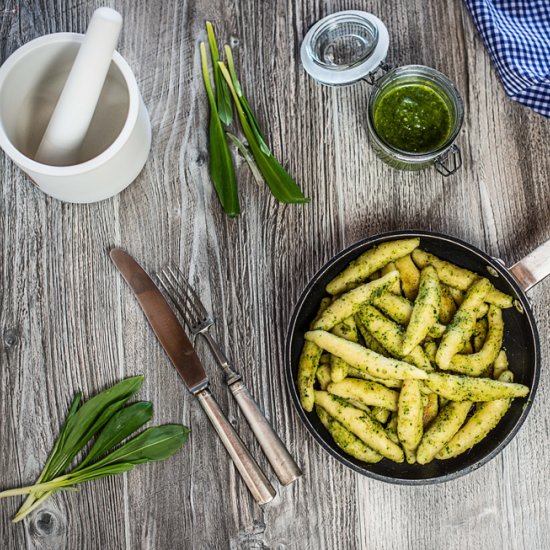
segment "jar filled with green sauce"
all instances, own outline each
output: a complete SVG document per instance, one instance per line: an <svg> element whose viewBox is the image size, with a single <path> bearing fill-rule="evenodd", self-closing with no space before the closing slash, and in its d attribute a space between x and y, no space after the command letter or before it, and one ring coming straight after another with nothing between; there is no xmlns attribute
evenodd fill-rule
<svg viewBox="0 0 550 550"><path fill-rule="evenodd" d="M380 96L373 108L373 125L380 138L393 147L402 151L413 153L425 153L435 150L445 144L451 132L452 114L446 97L441 94L430 85L424 82L404 82L388 92Z"/></svg>
<svg viewBox="0 0 550 550"><path fill-rule="evenodd" d="M463 105L459 94L452 82L444 75L429 67L417 65L410 65L390 70L375 82L369 97L367 119L371 142L378 155L386 162L396 168L406 170L418 170L434 165L445 175L451 171L444 163L449 155L455 155L455 170L460 159L459 152L454 143L463 122Z"/></svg>
<svg viewBox="0 0 550 550"><path fill-rule="evenodd" d="M420 170L433 165L441 174L448 176L457 171L461 164L460 149L454 144L463 123L463 104L459 93L453 84L446 76L432 68L420 65L410 65L394 68L389 67L385 61L389 43L389 35L383 22L371 13L354 10L349 10L330 15L315 24L307 33L301 48L302 63L307 72L318 81L331 86L343 86L364 80L373 86L368 101L367 120L370 140L375 151L383 161L395 168L403 170Z"/></svg>

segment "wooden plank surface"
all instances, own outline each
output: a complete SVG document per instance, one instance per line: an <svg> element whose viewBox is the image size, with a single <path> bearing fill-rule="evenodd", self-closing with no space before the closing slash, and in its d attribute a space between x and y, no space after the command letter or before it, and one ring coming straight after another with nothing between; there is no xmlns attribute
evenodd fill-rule
<svg viewBox="0 0 550 550"><path fill-rule="evenodd" d="M89 394L125 376L143 372L147 378L139 397L154 401L156 423L183 422L193 429L189 444L173 459L83 487L80 494L57 495L21 525L10 523L18 498L0 503L0 547L8 549L185 549L222 548L377 549L415 548L543 550L550 547L549 420L550 282L543 282L531 292L543 353L541 384L530 417L513 442L492 462L466 477L441 485L414 488L388 485L353 474L319 448L301 424L291 404L283 379L283 339L294 302L311 276L330 257L355 240L387 229L414 228L438 230L457 235L510 264L550 237L550 185L550 122L507 99L465 7L459 0L416 0L407 2L289 1L269 2L205 0L110 1L126 19L119 49L133 68L153 122L153 147L148 163L136 182L115 198L93 205L66 205L41 194L9 159L0 154L0 488L32 482L47 457L76 388ZM173 260L188 274L217 318L216 334L242 370L249 387L304 468L305 476L262 510L252 502L198 404L185 391L152 334L134 298L109 261L106 250L114 244L124 247L152 270ZM439 69L455 81L465 100L465 123L459 139L465 164L455 177L443 180L434 170L402 174L382 164L369 147L366 126L367 84L343 88L322 87L306 76L299 62L299 46L306 30L323 15L347 8L368 9L386 22L391 36L390 61L395 64L422 63ZM214 20L220 40L232 43L244 87L276 153L313 201L308 206L282 206L254 182L242 161L237 161L243 216L231 221L221 213L207 174L207 111L196 46L205 37L204 20ZM0 6L0 63L27 41L47 33L63 31L83 32L98 2L9 0ZM214 392L264 469L269 468L225 389L205 346L197 347L212 375Z"/></svg>

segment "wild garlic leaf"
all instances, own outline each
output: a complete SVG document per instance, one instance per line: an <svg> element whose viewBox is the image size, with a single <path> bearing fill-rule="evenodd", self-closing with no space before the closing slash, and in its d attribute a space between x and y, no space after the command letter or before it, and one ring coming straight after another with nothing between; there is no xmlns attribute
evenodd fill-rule
<svg viewBox="0 0 550 550"><path fill-rule="evenodd" d="M262 133L255 114L244 96L240 82L237 77L231 48L227 45L225 47L225 51L227 59L227 65L233 86L236 94L240 101L241 106L244 112L261 149L267 156L272 154Z"/></svg>
<svg viewBox="0 0 550 550"><path fill-rule="evenodd" d="M59 441L61 446L65 440L66 436L66 428L68 423L72 417L76 414L79 409L81 405L82 397L82 393L80 390L75 396L68 411L67 416L60 432Z"/></svg>
<svg viewBox="0 0 550 550"><path fill-rule="evenodd" d="M60 434L55 444L41 473L36 482L37 483L50 480L55 476L50 475L50 471L52 471L51 464L59 449L63 447L67 432L67 426L70 420L76 413L80 406L82 396L82 392L78 392L75 396L70 406L69 411L61 429ZM17 515L22 514L27 514L49 496L51 494L38 495L30 494L20 508Z"/></svg>
<svg viewBox="0 0 550 550"><path fill-rule="evenodd" d="M80 470L117 445L149 421L153 415L153 407L151 402L137 402L125 407L114 414L102 430L94 443L90 451L78 467L74 471Z"/></svg>
<svg viewBox="0 0 550 550"><path fill-rule="evenodd" d="M128 462L119 463L97 468L91 467L81 471L72 473L68 479L60 481L60 486L72 486L72 485L89 481L112 475L116 475L122 473L132 470L136 465L136 464Z"/></svg>
<svg viewBox="0 0 550 550"><path fill-rule="evenodd" d="M43 471L41 475L38 480L39 482L45 476L47 476L48 469L54 456L55 456L59 449L63 447L65 441L67 436L67 428L69 424L70 419L75 415L79 408L81 403L82 396L82 392L78 392L75 396L71 404L69 411L61 429L59 436L50 455Z"/></svg>
<svg viewBox="0 0 550 550"><path fill-rule="evenodd" d="M171 456L187 441L190 430L185 426L173 424L168 424L149 428L117 449L110 453L102 459L85 469L84 472L90 470L120 463L130 463L135 464L163 460Z"/></svg>
<svg viewBox="0 0 550 550"><path fill-rule="evenodd" d="M50 479L63 472L75 457L91 439L109 420L114 414L124 406L130 397L139 390L143 382L143 376L135 376L124 380L105 390L85 402L67 422L66 435L63 445L58 448L49 468L48 475Z"/></svg>
<svg viewBox="0 0 550 550"><path fill-rule="evenodd" d="M262 175L257 166L251 153L245 144L241 141L234 135L231 133L226 131L226 134L231 140L235 145L240 153L247 163L256 181L259 185L263 185L263 179Z"/></svg>
<svg viewBox="0 0 550 550"><path fill-rule="evenodd" d="M81 483L110 475L114 475L131 470L136 465L132 463L118 463L113 465L109 465L102 468L95 469L92 467L81 472L77 472L57 477L50 481L30 486L7 490L0 492L0 498L25 494L44 495L38 500L45 500L46 495L50 495L60 490L71 490L75 484ZM23 515L20 510L15 516L27 515L28 511Z"/></svg>
<svg viewBox="0 0 550 550"><path fill-rule="evenodd" d="M220 62L220 69L227 83L232 94L242 128L250 148L258 166L273 195L280 201L284 203L304 203L309 202L309 198L305 197L299 187L293 179L284 169L277 160L271 153L266 154L262 149L253 130L252 130L232 82L230 75L225 65Z"/></svg>
<svg viewBox="0 0 550 550"><path fill-rule="evenodd" d="M273 155L265 140L258 123L255 114L244 96L240 98L241 104L246 116L249 123L258 141L259 145L263 152L267 155Z"/></svg>
<svg viewBox="0 0 550 550"><path fill-rule="evenodd" d="M111 475L127 472L139 463L163 460L176 452L188 440L189 429L181 425L168 425L151 428L147 430L113 450L115 446L150 419L152 415L152 405L147 402L138 402L120 410L131 396L140 388L143 382L143 376L136 376L122 381L92 398L81 406L81 393L75 396L50 457L39 479L34 485L1 491L0 498L27 494L28 498L15 515L13 522L20 521L52 495L59 491L75 491L75 484ZM86 459L80 466L67 473L59 474L67 469L72 459L100 429L101 432ZM111 448L111 452L93 464L88 463L109 451Z"/></svg>
<svg viewBox="0 0 550 550"><path fill-rule="evenodd" d="M210 175L224 212L232 218L240 214L240 209L236 177L230 151L217 109L215 100L208 72L208 66L205 46L202 42L200 46L202 69L204 82L210 106L209 147L209 163Z"/></svg>
<svg viewBox="0 0 550 550"><path fill-rule="evenodd" d="M220 119L226 126L230 125L233 119L233 112L231 99L228 87L220 73L219 68L217 65L220 60L219 52L216 41L212 24L211 22L207 21L206 24L208 39L213 67L216 100L217 104L217 109Z"/></svg>

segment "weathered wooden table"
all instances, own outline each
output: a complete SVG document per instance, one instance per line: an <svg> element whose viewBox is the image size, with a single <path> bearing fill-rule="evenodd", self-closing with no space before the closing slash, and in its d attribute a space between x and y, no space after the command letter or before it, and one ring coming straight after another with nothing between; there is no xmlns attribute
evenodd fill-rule
<svg viewBox="0 0 550 550"><path fill-rule="evenodd" d="M404 228L434 229L460 236L510 264L549 237L550 122L507 99L462 1L359 2L147 1L113 1L126 20L119 49L135 72L153 123L153 148L147 165L135 183L114 199L91 205L64 204L41 194L6 156L0 155L0 442L0 488L32 483L49 453L73 394L80 387L87 395L127 375L142 373L147 377L139 397L154 401L156 423L183 422L193 429L189 443L172 459L82 487L81 493L57 495L21 525L9 522L21 501L11 498L0 503L0 547L67 549L257 549L261 548L338 549L545 549L550 547L549 400L550 282L541 283L531 294L542 340L543 368L539 391L527 423L501 455L473 474L442 485L419 487L392 486L355 475L325 453L306 432L292 407L283 377L283 347L286 327L294 302L312 274L335 253L356 240L379 231ZM126 248L150 270L174 260L188 273L218 318L217 335L243 372L249 386L302 465L306 475L263 509L254 504L197 402L188 395L153 335L136 301L106 255L112 244ZM325 14L348 8L368 9L386 22L391 35L390 61L397 64L422 63L441 70L457 83L466 103L465 125L459 140L465 163L457 175L445 180L432 169L417 174L396 172L377 159L368 145L365 116L368 89L365 84L339 89L320 86L306 76L299 62L299 45L308 27ZM243 214L233 221L222 215L207 173L207 106L201 78L197 45L205 38L204 21L214 20L220 39L232 43L245 90L267 131L274 150L312 199L308 206L282 206L254 182L244 162L237 161ZM0 62L26 41L50 32L83 31L98 2L10 0L0 6ZM198 348L212 376L214 391L262 466L268 467L202 342Z"/></svg>

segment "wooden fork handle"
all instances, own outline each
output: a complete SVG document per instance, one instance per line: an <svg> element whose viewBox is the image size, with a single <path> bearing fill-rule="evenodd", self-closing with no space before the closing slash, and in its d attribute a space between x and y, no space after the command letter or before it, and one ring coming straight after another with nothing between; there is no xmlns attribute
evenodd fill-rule
<svg viewBox="0 0 550 550"><path fill-rule="evenodd" d="M232 383L229 387L272 467L283 486L290 484L302 475L302 472L277 434L266 418L258 405L252 397L248 390L241 380Z"/></svg>

